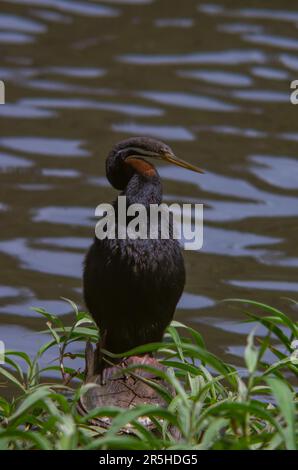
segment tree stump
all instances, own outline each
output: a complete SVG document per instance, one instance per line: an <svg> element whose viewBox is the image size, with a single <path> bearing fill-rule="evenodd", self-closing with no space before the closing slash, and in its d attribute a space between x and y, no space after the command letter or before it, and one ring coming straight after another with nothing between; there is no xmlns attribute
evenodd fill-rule
<svg viewBox="0 0 298 470"><path fill-rule="evenodd" d="M144 365L152 366L161 371L166 371L166 367L161 364L158 360L148 355L138 356L132 356L123 359L117 364L111 366L105 367L103 371L99 371L98 364L98 359L100 351L99 345L94 352L91 343L87 343L85 354L86 367L85 374L85 384L94 384L80 399L78 406L78 411L83 415L88 413L98 407L103 407L116 406L125 409L131 409L138 405L145 404L157 405L163 408L167 408L167 403L156 390L144 381L147 379L163 387L174 397L174 391L168 383L156 375L141 368L135 368L131 373L124 370L131 365ZM101 417L90 420L90 423L104 428L108 428L111 422L111 418L107 417ZM138 420L149 429L154 429L156 425L147 417L143 417ZM133 432L132 426L127 426L120 431L127 433Z"/></svg>

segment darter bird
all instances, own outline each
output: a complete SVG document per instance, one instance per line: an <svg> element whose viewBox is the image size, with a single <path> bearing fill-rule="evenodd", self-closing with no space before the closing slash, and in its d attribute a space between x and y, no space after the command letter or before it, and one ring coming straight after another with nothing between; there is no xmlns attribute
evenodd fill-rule
<svg viewBox="0 0 298 470"><path fill-rule="evenodd" d="M185 269L181 248L178 241L171 236L167 239L135 239L129 238L121 239L117 237L117 216L116 218L116 239L95 239L86 256L83 277L84 298L87 307L99 328L104 339L103 347L112 353L122 353L141 345L162 340L164 330L173 318L176 306L184 289L185 279ZM199 173L204 173L201 169L176 157L169 146L155 139L144 137L133 137L117 143L110 152L106 160L106 176L112 186L121 191L120 196L126 196L127 206L136 203L143 204L147 210L149 226L149 208L151 204L160 204L162 200L162 184L158 173L153 164L143 158L159 159ZM117 215L117 198L113 205Z"/></svg>

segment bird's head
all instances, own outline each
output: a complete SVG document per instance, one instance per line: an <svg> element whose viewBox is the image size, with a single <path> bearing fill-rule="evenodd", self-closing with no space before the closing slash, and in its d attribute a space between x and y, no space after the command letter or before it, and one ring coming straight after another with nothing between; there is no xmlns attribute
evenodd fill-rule
<svg viewBox="0 0 298 470"><path fill-rule="evenodd" d="M134 173L138 173L148 177L157 175L154 165L145 160L144 157L151 158L160 159L176 165L203 174L203 170L187 162L176 157L174 153L170 147L164 143L155 139L146 137L134 137L122 141L118 143L113 147L108 156L106 162L106 171L107 177L112 186L122 191L127 186L128 182Z"/></svg>

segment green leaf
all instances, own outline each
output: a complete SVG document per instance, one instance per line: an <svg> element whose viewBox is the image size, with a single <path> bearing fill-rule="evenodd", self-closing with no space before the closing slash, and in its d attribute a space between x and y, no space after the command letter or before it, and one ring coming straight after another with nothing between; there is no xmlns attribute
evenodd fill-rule
<svg viewBox="0 0 298 470"><path fill-rule="evenodd" d="M79 312L78 308L76 304L76 303L69 299L65 297L61 297L61 299L68 303L69 303L73 310L76 315L77 318L79 314Z"/></svg>
<svg viewBox="0 0 298 470"><path fill-rule="evenodd" d="M48 321L55 325L59 326L63 328L63 323L61 319L56 315L52 314L48 312L43 308L33 307L31 307L31 310L35 311L35 312L40 314L45 317Z"/></svg>
<svg viewBox="0 0 298 470"><path fill-rule="evenodd" d="M219 435L222 429L228 426L229 422L230 421L224 418L216 418L211 420L211 422L209 422L200 445L195 448L198 450L206 450L211 448L216 440L220 437Z"/></svg>
<svg viewBox="0 0 298 470"><path fill-rule="evenodd" d="M0 374L1 374L6 377L9 381L13 383L19 388L23 391L25 391L26 390L23 384L15 378L13 374L12 374L4 368L0 367Z"/></svg>
<svg viewBox="0 0 298 470"><path fill-rule="evenodd" d="M48 387L43 387L45 388L39 388L33 392L28 395L14 413L10 416L9 421L10 422L14 421L15 420L28 411L28 410L39 402L42 401L52 393Z"/></svg>
<svg viewBox="0 0 298 470"><path fill-rule="evenodd" d="M190 333L194 340L197 345L202 348L205 349L205 344L203 339L200 333L189 326L187 326L182 323L175 320L174 319L171 323L171 326L173 326L176 328L180 328L185 329Z"/></svg>
<svg viewBox="0 0 298 470"><path fill-rule="evenodd" d="M295 426L296 418L295 413L294 396L289 387L285 382L276 378L267 378L266 380L272 390L278 406L284 418L286 423L285 438L285 445L288 450L296 450L296 443Z"/></svg>
<svg viewBox="0 0 298 470"><path fill-rule="evenodd" d="M9 430L0 431L0 441L3 439L8 440L14 443L16 442L16 440L28 441L32 442L35 446L34 448L40 450L51 450L52 447L48 439L40 433L35 431L22 431L15 429L12 430L8 429Z"/></svg>
<svg viewBox="0 0 298 470"><path fill-rule="evenodd" d="M167 330L171 336L176 346L178 352L179 358L182 360L180 361L184 361L183 347L182 344L181 339L177 331L174 327L175 326L169 325L171 326L168 326Z"/></svg>
<svg viewBox="0 0 298 470"><path fill-rule="evenodd" d="M59 345L61 340L60 339L60 338L55 329L52 328L51 322L48 321L47 324L48 327L57 344Z"/></svg>
<svg viewBox="0 0 298 470"><path fill-rule="evenodd" d="M148 417L152 416L166 419L172 424L177 425L177 421L175 417L168 411L157 406L149 405L141 405L132 409L124 410L120 413L114 418L110 427L106 434L108 438L109 435L118 433L120 429L124 427L129 423L133 422L137 419L141 417Z"/></svg>
<svg viewBox="0 0 298 470"><path fill-rule="evenodd" d="M289 328L294 334L296 337L297 335L297 328L290 318L285 315L284 313L277 309L266 304L259 302L245 299L241 299L234 298L230 299L226 299L226 301L237 302L245 303L251 305L258 307L263 310L271 314L275 317L277 317L281 320L283 324Z"/></svg>
<svg viewBox="0 0 298 470"><path fill-rule="evenodd" d="M254 329L249 335L247 341L247 345L244 354L244 356L247 368L250 374L252 374L256 371L258 363L258 351L256 347L254 345Z"/></svg>

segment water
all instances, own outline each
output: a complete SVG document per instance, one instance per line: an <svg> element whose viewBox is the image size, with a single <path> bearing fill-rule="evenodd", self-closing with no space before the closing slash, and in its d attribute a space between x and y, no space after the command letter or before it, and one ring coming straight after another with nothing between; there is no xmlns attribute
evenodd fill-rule
<svg viewBox="0 0 298 470"><path fill-rule="evenodd" d="M100 1L14 0L1 2L0 23L0 77L6 84L6 105L0 107L0 208L1 222L0 245L0 312L1 316L0 337L9 349L23 349L32 354L42 339L35 333L45 326L29 306L40 306L71 320L70 307L59 298L68 296L82 306L81 282L83 256L94 234L94 209L99 203L112 200L116 193L105 180L105 158L113 143L128 136L145 134L163 139L172 146L177 155L205 169L206 175L200 175L169 166L158 167L164 182L165 201L205 203L204 247L200 252L185 252L187 284L175 318L193 325L203 334L210 349L225 359L238 363L249 327L240 323L245 318L242 311L219 301L232 297L251 298L291 310L285 297L297 298L298 284L297 278L298 150L297 108L290 103L290 81L298 79L297 36L298 10L292 1L272 1L262 7L257 1L220 1L213 3L172 0L104 0Z"/></svg>

